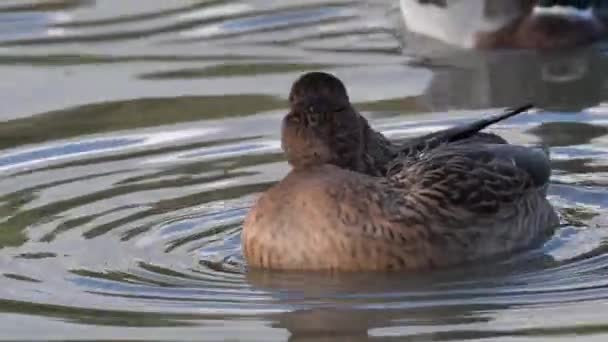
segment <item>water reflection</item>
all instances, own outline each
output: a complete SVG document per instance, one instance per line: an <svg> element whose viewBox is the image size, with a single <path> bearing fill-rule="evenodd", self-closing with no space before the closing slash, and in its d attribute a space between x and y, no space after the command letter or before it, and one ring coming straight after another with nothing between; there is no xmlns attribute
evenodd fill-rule
<svg viewBox="0 0 608 342"><path fill-rule="evenodd" d="M66 34L65 30L60 28L47 28L54 25L67 22L72 18L66 13L51 13L51 14L35 12L9 12L0 15L0 39L5 40L21 39L31 37L40 36L57 37Z"/></svg>
<svg viewBox="0 0 608 342"><path fill-rule="evenodd" d="M272 316L273 326L285 328L291 333L291 340L297 341L316 340L427 340L464 340L505 336L536 336L566 334L574 328L555 325L549 328L540 328L533 325L524 328L498 329L491 328L513 312L532 310L536 307L549 304L553 301L549 293L560 292L564 302L582 300L580 296L599 301L606 298L605 289L608 284L604 282L585 285L574 290L571 286L582 278L591 279L598 270L592 266L605 250L605 246L597 247L579 255L574 259L565 258L559 262L539 250L528 253L526 257L519 257L507 262L423 275L354 275L282 274L254 271L248 273L247 280L257 288L275 293L278 301L293 308L293 310ZM549 249L566 251L582 241L573 242L567 236L581 236L573 231L563 231L564 244L546 245L545 250ZM606 332L607 325L597 325L581 330L593 333ZM553 276L559 273L564 277L556 281Z"/></svg>
<svg viewBox="0 0 608 342"><path fill-rule="evenodd" d="M281 108L285 103L270 96L244 94L240 96L205 96L195 97L185 96L173 98L140 99L93 104L44 113L25 119L0 122L0 149L43 141L67 139L83 135L96 134L108 132L123 131L127 132L132 129L182 123L202 119L213 119L249 115ZM203 134L210 133L209 128L200 128L199 133ZM10 133L16 130L20 131L18 135Z"/></svg>
<svg viewBox="0 0 608 342"><path fill-rule="evenodd" d="M584 109L595 106L606 100L608 96L608 57L597 48L586 48L557 53L550 53L515 51L507 53L494 53L472 52L428 60L430 66L436 65L433 78L421 101L432 111L441 111L456 108L473 108L506 107L524 103L532 103L543 109L564 112L578 112Z"/></svg>

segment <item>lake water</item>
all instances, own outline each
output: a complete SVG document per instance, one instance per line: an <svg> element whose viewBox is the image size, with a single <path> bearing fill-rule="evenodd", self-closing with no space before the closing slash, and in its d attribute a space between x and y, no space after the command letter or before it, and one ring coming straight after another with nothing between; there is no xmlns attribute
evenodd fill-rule
<svg viewBox="0 0 608 342"><path fill-rule="evenodd" d="M58 0L43 2L4 0L0 6L0 309L0 340L294 341L572 341L603 341L608 333L608 108L608 49L601 46L555 54L524 52L473 53L454 50L404 33L397 1L262 0L224 1L157 0L135 1ZM550 197L563 218L563 227L543 246L498 262L419 275L326 275L247 272L239 245L242 219L257 196L289 171L280 151L278 130L290 85L303 71L326 70L343 78L356 105L377 129L396 139L432 131L532 101L539 109L491 127L513 143L550 146L554 171Z"/></svg>

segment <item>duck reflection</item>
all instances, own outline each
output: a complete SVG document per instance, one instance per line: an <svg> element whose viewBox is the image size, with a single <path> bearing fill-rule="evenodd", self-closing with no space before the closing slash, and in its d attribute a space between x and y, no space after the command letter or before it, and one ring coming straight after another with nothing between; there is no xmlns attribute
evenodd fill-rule
<svg viewBox="0 0 608 342"><path fill-rule="evenodd" d="M401 341L405 338L411 338L417 340L431 341L443 334L437 331L437 327L464 324L487 323L488 318L467 318L468 315L475 316L475 311L487 310L488 311L504 309L504 306L492 305L472 307L469 311L456 307L435 311L429 310L384 309L368 310L345 310L325 308L302 310L279 315L273 327L287 329L291 335L288 341L292 342L327 341L335 342L344 341ZM478 337L475 332L469 332L465 338L473 338Z"/></svg>
<svg viewBox="0 0 608 342"><path fill-rule="evenodd" d="M437 56L430 56L424 59L425 65L432 69L433 77L425 92L421 97L422 105L431 111L440 111L465 108L470 109L483 109L491 107L506 107L517 106L523 103L533 103L539 108L552 111L575 112L594 106L608 98L608 57L597 46L558 52L517 51L505 52L481 52L475 51Z"/></svg>
<svg viewBox="0 0 608 342"><path fill-rule="evenodd" d="M516 285L517 281L508 277L512 272L521 272L521 265L517 271L512 267L506 266L495 269L486 265L424 274L408 275L406 281L403 274L373 274L359 273L353 274L291 273L251 270L246 273L247 281L255 288L270 292L276 300L285 306L294 308L290 311L270 316L272 327L286 329L291 333L290 341L338 341L399 340L405 336L415 338L433 338L438 327L467 328L478 325L484 325L493 320L491 312L509 309L510 304L473 301L470 291L479 290L478 296L491 287ZM546 267L544 256L528 263L527 267Z"/></svg>

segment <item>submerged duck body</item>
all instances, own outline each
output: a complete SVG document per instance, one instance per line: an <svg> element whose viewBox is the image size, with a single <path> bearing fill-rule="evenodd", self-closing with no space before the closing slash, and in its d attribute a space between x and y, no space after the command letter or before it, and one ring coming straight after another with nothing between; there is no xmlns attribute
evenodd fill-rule
<svg viewBox="0 0 608 342"><path fill-rule="evenodd" d="M478 132L484 127L518 113L519 111L434 133L410 140L398 147L369 126L366 120L352 108L343 84L334 76L323 73L307 73L294 83L290 96L291 112L283 119L282 146L292 169L286 177L260 196L245 219L242 237L244 255L250 268L298 270L386 271L391 270L419 271L454 265L497 256L526 248L548 236L559 223L556 213L546 198L546 190L551 172L547 155L540 150L511 145L496 135Z"/></svg>

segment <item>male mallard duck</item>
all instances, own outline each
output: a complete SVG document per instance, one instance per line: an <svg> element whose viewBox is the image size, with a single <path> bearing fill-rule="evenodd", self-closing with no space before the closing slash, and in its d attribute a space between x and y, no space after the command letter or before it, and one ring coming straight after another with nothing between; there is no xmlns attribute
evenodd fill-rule
<svg viewBox="0 0 608 342"><path fill-rule="evenodd" d="M373 130L365 119L352 106L343 83L333 75L313 71L302 76L293 84L289 98L291 110L282 121L282 147L292 169L287 176L260 196L245 219L242 237L244 255L249 266L256 268L291 270L341 270L345 271L394 270L425 270L459 264L521 250L546 237L558 223L558 217L545 195L551 171L547 155L540 150L509 144L497 135L477 132L489 125L524 111L526 107L497 116L409 140L402 146L394 145L380 133Z"/></svg>
<svg viewBox="0 0 608 342"><path fill-rule="evenodd" d="M608 6L597 0L452 0L401 0L401 9L408 30L440 40L446 43L466 48L508 48L531 49L558 49L590 44L603 38L608 34L606 19L597 13L605 10Z"/></svg>

